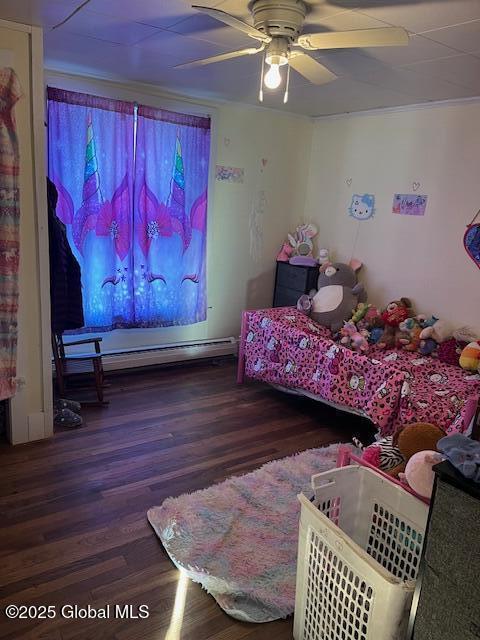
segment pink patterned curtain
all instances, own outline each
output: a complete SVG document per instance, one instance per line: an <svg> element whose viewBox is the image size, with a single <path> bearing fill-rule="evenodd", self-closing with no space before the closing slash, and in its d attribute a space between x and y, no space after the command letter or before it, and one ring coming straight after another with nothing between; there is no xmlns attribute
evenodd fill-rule
<svg viewBox="0 0 480 640"><path fill-rule="evenodd" d="M0 75L0 340L1 344L0 359L0 400L12 397L16 391L17 324L19 289L18 277L19 267L19 228L20 222L19 181L19 150L13 108L22 94L18 78L12 68L0 68Z"/></svg>

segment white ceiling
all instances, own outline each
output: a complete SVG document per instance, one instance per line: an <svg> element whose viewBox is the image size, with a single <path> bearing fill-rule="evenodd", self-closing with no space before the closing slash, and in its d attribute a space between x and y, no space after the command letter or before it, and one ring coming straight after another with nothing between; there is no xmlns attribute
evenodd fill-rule
<svg viewBox="0 0 480 640"><path fill-rule="evenodd" d="M44 26L46 67L156 84L176 93L256 104L261 56L250 56L191 70L174 70L173 65L253 45L252 40L243 34L193 10L186 0L93 0L62 27L52 31L50 27L64 19L82 0L0 0L0 18ZM342 50L312 54L338 76L337 80L317 88L292 71L289 103L283 108L281 93L266 96L266 106L314 116L480 95L480 0L311 0L305 31L344 30L379 27L389 25L405 27L411 34L410 46ZM203 4L221 9L248 20L248 0L204 0Z"/></svg>

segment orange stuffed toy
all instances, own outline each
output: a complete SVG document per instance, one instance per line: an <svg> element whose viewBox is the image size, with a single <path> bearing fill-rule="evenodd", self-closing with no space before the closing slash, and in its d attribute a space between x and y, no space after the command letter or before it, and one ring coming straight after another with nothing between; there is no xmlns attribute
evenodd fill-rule
<svg viewBox="0 0 480 640"><path fill-rule="evenodd" d="M404 471L407 463L413 455L422 451L436 451L438 441L445 436L444 431L438 427L432 424L419 422L406 425L399 429L393 438L393 443L400 451L405 460L400 464L387 473L395 477Z"/></svg>

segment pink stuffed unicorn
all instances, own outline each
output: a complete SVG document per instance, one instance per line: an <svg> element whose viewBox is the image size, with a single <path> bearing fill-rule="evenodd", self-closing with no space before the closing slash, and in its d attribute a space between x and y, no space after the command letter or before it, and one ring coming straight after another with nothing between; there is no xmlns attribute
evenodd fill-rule
<svg viewBox="0 0 480 640"><path fill-rule="evenodd" d="M364 352L368 351L369 347L368 341L369 333L366 329L359 332L354 322L345 322L343 327L340 331L341 338L340 343L344 346L354 351L360 352Z"/></svg>

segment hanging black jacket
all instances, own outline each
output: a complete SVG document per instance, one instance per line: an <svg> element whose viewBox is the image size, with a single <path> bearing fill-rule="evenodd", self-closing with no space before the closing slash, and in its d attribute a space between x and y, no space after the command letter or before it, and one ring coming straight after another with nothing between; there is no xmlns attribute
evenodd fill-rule
<svg viewBox="0 0 480 640"><path fill-rule="evenodd" d="M61 334L67 330L77 329L84 326L83 306L80 267L69 245L65 227L55 213L58 196L57 190L53 182L47 178L48 207L49 237L50 274L51 314L51 321L52 333Z"/></svg>

